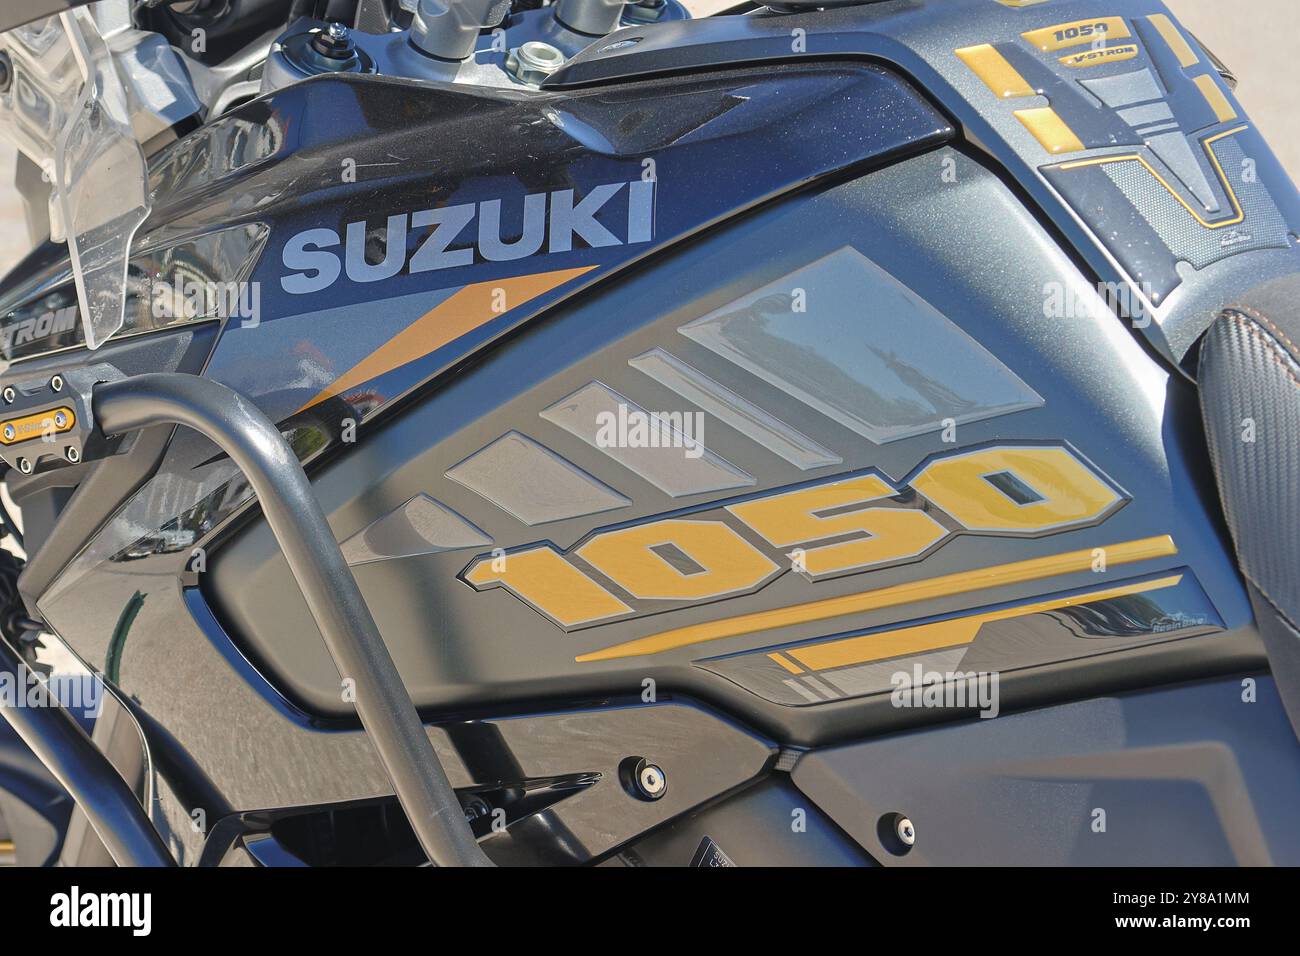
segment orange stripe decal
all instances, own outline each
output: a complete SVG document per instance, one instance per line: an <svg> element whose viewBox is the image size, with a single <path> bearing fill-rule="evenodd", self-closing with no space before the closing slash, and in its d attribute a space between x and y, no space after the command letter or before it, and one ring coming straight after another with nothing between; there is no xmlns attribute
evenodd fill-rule
<svg viewBox="0 0 1300 956"><path fill-rule="evenodd" d="M507 312L592 270L595 266L584 267L492 280L468 285L460 289L385 343L326 387L298 411L303 410L429 354Z"/></svg>
<svg viewBox="0 0 1300 956"><path fill-rule="evenodd" d="M1013 619L1064 608L1090 604L1120 597L1176 586L1183 579L1180 573L1158 579L1133 583L1107 589L1036 601L991 611L986 611L949 619L791 649L788 654L810 670L821 670L916 654L939 648L960 646L973 643L983 625L995 621Z"/></svg>
<svg viewBox="0 0 1300 956"><path fill-rule="evenodd" d="M824 621L939 597L954 596L998 586L1027 582L1090 570L1096 557L1094 548L981 568L864 591L676 628L577 656L575 661L580 663L611 660L653 654L682 647L796 625ZM1103 550L1109 565L1114 566L1174 555L1179 552L1170 536L1164 535L1105 546Z"/></svg>

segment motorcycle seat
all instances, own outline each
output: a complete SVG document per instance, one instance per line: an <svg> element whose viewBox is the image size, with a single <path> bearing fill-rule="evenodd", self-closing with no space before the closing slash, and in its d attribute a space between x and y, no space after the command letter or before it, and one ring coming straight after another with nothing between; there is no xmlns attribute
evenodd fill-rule
<svg viewBox="0 0 1300 956"><path fill-rule="evenodd" d="M1226 518L1272 670L1294 729L1300 737L1300 418L1300 275L1291 275L1256 288L1220 312L1201 342L1197 378L1210 455Z"/></svg>

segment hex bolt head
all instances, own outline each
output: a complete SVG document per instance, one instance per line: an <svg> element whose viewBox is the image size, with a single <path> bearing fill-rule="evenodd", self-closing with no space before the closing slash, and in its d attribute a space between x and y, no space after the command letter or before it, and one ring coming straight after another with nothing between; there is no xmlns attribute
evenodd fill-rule
<svg viewBox="0 0 1300 956"><path fill-rule="evenodd" d="M59 411L54 415L54 423L57 428L63 428L67 423L67 416L65 412Z"/></svg>
<svg viewBox="0 0 1300 956"><path fill-rule="evenodd" d="M3 431L4 437L7 440L12 441L16 435L16 430L12 424L6 424Z"/></svg>
<svg viewBox="0 0 1300 956"><path fill-rule="evenodd" d="M635 782L640 795L647 800L657 800L663 796L667 788L667 781L666 776L661 768L654 764L646 763L637 772Z"/></svg>
<svg viewBox="0 0 1300 956"><path fill-rule="evenodd" d="M52 391L59 392L63 389L64 381L60 375L54 375L51 379L49 384Z"/></svg>
<svg viewBox="0 0 1300 956"><path fill-rule="evenodd" d="M31 474L33 470L33 466L30 460L24 457L18 459L17 463L19 471L23 474Z"/></svg>
<svg viewBox="0 0 1300 956"><path fill-rule="evenodd" d="M69 445L65 450L65 458L71 463L75 464L79 462L81 457L80 453L75 446Z"/></svg>
<svg viewBox="0 0 1300 956"><path fill-rule="evenodd" d="M6 404L12 404L16 398L16 390L11 386L6 386L3 390L3 399Z"/></svg>
<svg viewBox="0 0 1300 956"><path fill-rule="evenodd" d="M506 69L520 81L537 87L552 73L559 69L565 62L565 55L554 46L540 41L528 41L509 53L506 63Z"/></svg>
<svg viewBox="0 0 1300 956"><path fill-rule="evenodd" d="M319 54L329 59L340 60L348 60L356 56L356 47L349 30L345 24L337 21L331 21L326 27L313 36L310 46Z"/></svg>
<svg viewBox="0 0 1300 956"><path fill-rule="evenodd" d="M916 839L916 835L913 823L908 817L899 817L896 823L896 834L903 845L909 847L914 845Z"/></svg>

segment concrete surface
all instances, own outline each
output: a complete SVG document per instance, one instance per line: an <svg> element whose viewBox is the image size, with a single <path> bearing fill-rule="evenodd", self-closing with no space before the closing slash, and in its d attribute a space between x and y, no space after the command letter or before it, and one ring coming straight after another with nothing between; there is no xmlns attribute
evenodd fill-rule
<svg viewBox="0 0 1300 956"><path fill-rule="evenodd" d="M1236 95L1294 181L1300 182L1300 100L1295 81L1295 49L1300 40L1300 3L1295 0L1240 0L1234 3L1223 0L1165 0L1180 22L1237 75L1239 82Z"/></svg>
<svg viewBox="0 0 1300 956"><path fill-rule="evenodd" d="M1188 29L1234 71L1239 78L1238 97L1294 179L1300 182L1300 109L1294 76L1295 49L1300 38L1300 0L1165 0L1170 8ZM28 245L21 204L12 186L15 155L9 144L0 144L0 273L6 270L26 252ZM738 0L685 0L697 14L730 7ZM1115 12L1123 12L1124 0L1114 0Z"/></svg>

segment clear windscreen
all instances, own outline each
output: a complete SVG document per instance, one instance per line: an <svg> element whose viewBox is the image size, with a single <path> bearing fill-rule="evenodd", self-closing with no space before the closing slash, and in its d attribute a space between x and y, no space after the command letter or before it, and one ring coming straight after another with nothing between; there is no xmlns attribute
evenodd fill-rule
<svg viewBox="0 0 1300 956"><path fill-rule="evenodd" d="M85 343L94 350L124 325L127 266L133 236L150 211L146 160L131 124L130 107L110 51L88 9L81 8L0 35L0 48L10 58L13 80L0 99L0 133L38 165L51 185L51 239L68 241Z"/></svg>
<svg viewBox="0 0 1300 956"><path fill-rule="evenodd" d="M110 53L91 18L83 9L59 14L84 82L56 143L54 193L70 251L86 345L94 350L123 326L126 295L127 262L133 237L150 210L146 161L130 124L129 108Z"/></svg>

